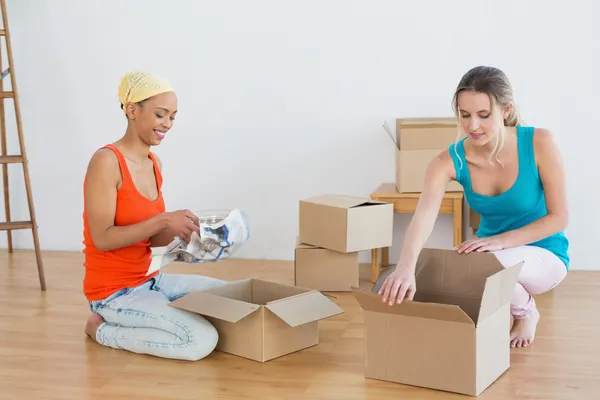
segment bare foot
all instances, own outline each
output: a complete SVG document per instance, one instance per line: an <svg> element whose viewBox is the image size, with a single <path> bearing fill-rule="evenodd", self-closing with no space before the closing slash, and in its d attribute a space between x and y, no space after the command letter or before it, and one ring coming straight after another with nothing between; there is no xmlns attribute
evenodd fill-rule
<svg viewBox="0 0 600 400"><path fill-rule="evenodd" d="M96 333L99 327L104 321L104 319L98 314L95 314L95 313L90 316L86 322L85 333L93 339L96 340Z"/></svg>
<svg viewBox="0 0 600 400"><path fill-rule="evenodd" d="M540 316L539 312L536 309L534 315L526 319L515 319L510 334L511 347L524 347L528 346L533 343L535 335L537 323L539 322Z"/></svg>

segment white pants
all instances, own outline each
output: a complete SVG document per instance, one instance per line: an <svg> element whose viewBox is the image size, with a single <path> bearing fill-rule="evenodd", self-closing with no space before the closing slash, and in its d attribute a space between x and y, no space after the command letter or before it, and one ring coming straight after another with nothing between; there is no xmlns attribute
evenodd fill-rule
<svg viewBox="0 0 600 400"><path fill-rule="evenodd" d="M535 302L532 295L544 293L549 291L559 284L565 277L567 273L567 269L563 261L551 252L543 248L534 246L523 246L505 249L493 252L501 263L506 267L514 265L521 261L524 261L511 301L511 313L515 319L520 319L527 318L537 311Z"/></svg>

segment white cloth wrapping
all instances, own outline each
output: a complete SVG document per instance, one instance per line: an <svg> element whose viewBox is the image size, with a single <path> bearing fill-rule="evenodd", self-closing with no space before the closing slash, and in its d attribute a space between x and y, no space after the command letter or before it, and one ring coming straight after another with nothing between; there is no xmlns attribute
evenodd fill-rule
<svg viewBox="0 0 600 400"><path fill-rule="evenodd" d="M214 223L210 223L200 220L200 236L193 232L189 245L181 239L176 237L169 245L152 249L151 263L147 275L152 273L175 261L191 263L204 262L215 262L230 257L249 239L249 227L246 215L237 209L232 209L224 220Z"/></svg>

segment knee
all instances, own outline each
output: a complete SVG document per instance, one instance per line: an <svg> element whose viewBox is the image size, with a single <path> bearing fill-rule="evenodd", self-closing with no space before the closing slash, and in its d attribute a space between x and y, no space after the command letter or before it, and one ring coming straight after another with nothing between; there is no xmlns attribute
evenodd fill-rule
<svg viewBox="0 0 600 400"><path fill-rule="evenodd" d="M184 351L183 358L189 361L198 361L210 355L216 348L218 341L218 333L215 327L207 321L203 320L196 326L191 329L189 333L190 339Z"/></svg>

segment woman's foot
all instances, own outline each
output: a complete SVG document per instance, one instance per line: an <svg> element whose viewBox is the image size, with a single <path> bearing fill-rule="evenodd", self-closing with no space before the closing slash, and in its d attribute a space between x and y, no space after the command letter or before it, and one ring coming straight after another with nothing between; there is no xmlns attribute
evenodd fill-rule
<svg viewBox="0 0 600 400"><path fill-rule="evenodd" d="M535 308L533 315L525 319L515 319L512 328L510 332L510 339L511 347L524 347L528 346L533 343L538 322L539 322L540 316L539 312Z"/></svg>
<svg viewBox="0 0 600 400"><path fill-rule="evenodd" d="M104 321L104 319L98 314L92 314L88 319L86 322L85 333L93 339L96 340L96 333L99 327Z"/></svg>

